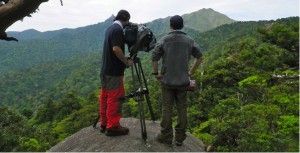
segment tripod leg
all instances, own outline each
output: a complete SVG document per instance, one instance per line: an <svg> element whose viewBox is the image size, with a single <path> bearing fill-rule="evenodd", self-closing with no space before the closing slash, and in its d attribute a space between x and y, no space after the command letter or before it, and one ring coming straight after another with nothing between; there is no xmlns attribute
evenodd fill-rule
<svg viewBox="0 0 300 153"><path fill-rule="evenodd" d="M153 121L155 121L156 120L152 107L149 96L148 88L146 79L144 73L141 62L142 61L138 60L138 64L142 75L142 80L143 78L144 85L146 89L146 91L145 95L147 104L150 112L152 122Z"/></svg>
<svg viewBox="0 0 300 153"><path fill-rule="evenodd" d="M143 93L141 78L138 67L139 66L135 64L137 63L134 63L134 67L136 71L137 76L140 86L139 90L138 88L138 93L139 95L137 96L138 106L140 119L141 125L141 130L142 138L145 140L147 140L147 134L145 120L143 105L143 95L142 91Z"/></svg>
<svg viewBox="0 0 300 153"><path fill-rule="evenodd" d="M154 114L153 111L149 96L148 94L145 94L146 101L150 112L152 122L153 121L157 120L156 119Z"/></svg>
<svg viewBox="0 0 300 153"><path fill-rule="evenodd" d="M93 124L93 126L95 129L97 124L99 121L100 117L99 113Z"/></svg>
<svg viewBox="0 0 300 153"><path fill-rule="evenodd" d="M145 120L143 106L142 101L137 102L139 103L139 112L140 118L141 130L142 138L145 140L147 140L147 134Z"/></svg>
<svg viewBox="0 0 300 153"><path fill-rule="evenodd" d="M134 69L136 66L135 65L131 67L132 79L133 88L134 87L136 87L136 81L135 83L136 77L135 79Z"/></svg>

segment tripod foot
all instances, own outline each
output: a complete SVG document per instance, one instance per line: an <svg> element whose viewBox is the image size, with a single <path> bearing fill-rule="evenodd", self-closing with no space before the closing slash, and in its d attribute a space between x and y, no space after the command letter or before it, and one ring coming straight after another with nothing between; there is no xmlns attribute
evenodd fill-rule
<svg viewBox="0 0 300 153"><path fill-rule="evenodd" d="M142 133L142 137L144 141L145 141L149 140L147 138L147 133Z"/></svg>

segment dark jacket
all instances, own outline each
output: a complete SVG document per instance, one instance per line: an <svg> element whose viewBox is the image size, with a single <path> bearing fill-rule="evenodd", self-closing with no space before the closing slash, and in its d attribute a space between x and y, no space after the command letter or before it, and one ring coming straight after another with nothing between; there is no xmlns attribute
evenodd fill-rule
<svg viewBox="0 0 300 153"><path fill-rule="evenodd" d="M184 86L189 85L189 62L191 55L196 58L201 58L202 54L194 40L181 31L174 31L160 39L160 40L156 45L154 50L152 54L152 61L159 61L162 56L162 62L161 73L163 76L161 81L165 84L171 86Z"/></svg>
<svg viewBox="0 0 300 153"><path fill-rule="evenodd" d="M124 71L126 67L126 65L120 60L118 58L113 51L113 46L119 46L122 50L124 54L124 48L125 40L123 30L121 26L115 23L114 23L106 30L104 44L103 46L102 63L100 76L122 76L124 75Z"/></svg>

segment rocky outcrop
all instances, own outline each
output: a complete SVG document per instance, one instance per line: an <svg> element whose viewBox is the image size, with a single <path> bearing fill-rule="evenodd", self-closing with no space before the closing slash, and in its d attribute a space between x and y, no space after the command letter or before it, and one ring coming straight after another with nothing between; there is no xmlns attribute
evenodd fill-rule
<svg viewBox="0 0 300 153"><path fill-rule="evenodd" d="M155 137L160 131L160 123L158 122L146 121L146 126L147 130L148 140L144 141L141 136L140 123L139 119L129 118L122 118L121 121L121 125L129 128L130 130L129 134L124 136L109 137L104 134L99 132L99 125L97 125L98 129L93 128L92 126L84 128L50 149L48 152L204 152L204 146L202 142L194 137L189 133L187 133L187 138L184 142L183 146L177 147L179 146L174 145L171 147L160 143L155 141Z"/></svg>

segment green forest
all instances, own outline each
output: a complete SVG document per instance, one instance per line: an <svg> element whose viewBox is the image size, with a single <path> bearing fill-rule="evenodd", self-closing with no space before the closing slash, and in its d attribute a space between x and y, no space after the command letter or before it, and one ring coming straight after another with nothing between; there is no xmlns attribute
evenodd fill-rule
<svg viewBox="0 0 300 153"><path fill-rule="evenodd" d="M202 65L192 77L196 79L197 85L196 91L188 93L188 114L189 124L188 131L197 138L204 142L207 151L220 152L299 152L299 17L292 17L272 21L257 21L237 22L222 25L205 32L195 32L191 29L186 28L199 45L204 54L204 60ZM94 120L98 115L98 98L101 85L99 77L101 52L94 47L84 55L80 43L81 39L71 39L78 44L78 52L71 55L65 53L62 57L35 62L29 65L12 65L9 70L1 67L0 84L0 151L45 151L84 127L91 126ZM161 108L160 85L151 74L152 70L150 57L151 53L139 52L148 82L150 100L156 116L160 121ZM133 117L138 118L137 102L132 99L123 104L123 117ZM131 75L131 69L126 70L125 88L127 93L134 91ZM145 110L147 120L150 120L150 114L146 106ZM44 42L34 44L38 49ZM8 52L1 52L0 56L11 54ZM5 62L9 64L11 59L7 58ZM30 39L30 43L37 42ZM38 56L42 56L40 50ZM28 55L34 56L32 52ZM50 53L46 55L52 57Z"/></svg>

